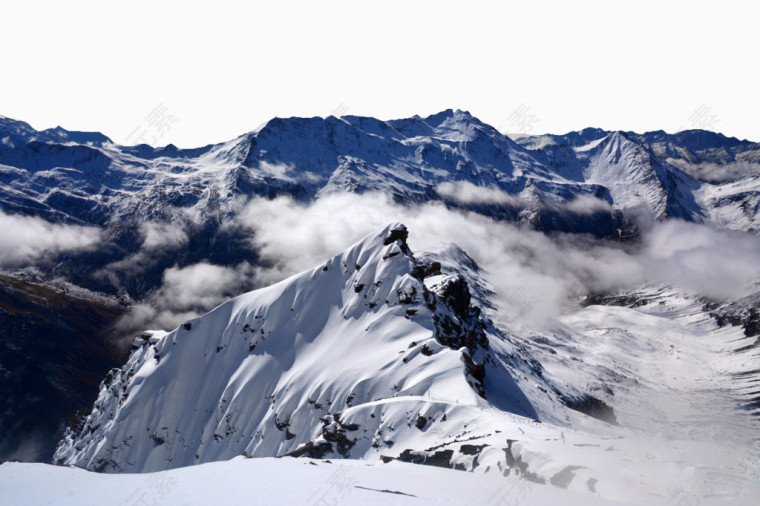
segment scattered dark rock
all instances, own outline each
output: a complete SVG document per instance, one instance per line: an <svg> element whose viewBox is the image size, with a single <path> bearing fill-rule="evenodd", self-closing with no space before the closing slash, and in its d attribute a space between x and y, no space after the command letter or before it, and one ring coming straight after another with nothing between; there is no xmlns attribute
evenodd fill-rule
<svg viewBox="0 0 760 506"><path fill-rule="evenodd" d="M517 440L507 439L508 447L503 449L509 469L516 469L526 480L541 484L545 484L545 479L534 473L528 471L528 464L522 461L521 456L515 458L512 452L513 443Z"/></svg>
<svg viewBox="0 0 760 506"><path fill-rule="evenodd" d="M328 443L335 443L336 447L338 453L347 458L351 449L356 443L356 439L351 439L346 436L346 431L351 432L358 430L360 426L356 424L344 424L340 419L340 413L336 413L324 416L321 420L322 422L322 436Z"/></svg>
<svg viewBox="0 0 760 506"><path fill-rule="evenodd" d="M418 415L418 417L415 423L416 428L420 430L424 429L427 424L428 420L427 418L421 415Z"/></svg>
<svg viewBox="0 0 760 506"><path fill-rule="evenodd" d="M399 491L397 491L386 489L376 489L362 486L358 485L354 485L354 488L378 492L383 493L413 497L417 497L417 496Z"/></svg>
<svg viewBox="0 0 760 506"><path fill-rule="evenodd" d="M744 333L746 337L751 337L760 336L760 314L755 306L748 306L737 302L728 305L723 308L711 312L710 316L714 318L719 327L724 327L728 325L739 326L743 327ZM746 351L760 345L760 339L751 345L736 350L737 352Z"/></svg>
<svg viewBox="0 0 760 506"><path fill-rule="evenodd" d="M484 448L488 446L487 444L479 445L465 444L460 446L460 452L465 455L479 455Z"/></svg>
<svg viewBox="0 0 760 506"><path fill-rule="evenodd" d="M440 262L436 261L431 261L429 262L416 262L413 268L412 272L412 276L420 280L424 279L431 276L441 274L441 266Z"/></svg>
<svg viewBox="0 0 760 506"><path fill-rule="evenodd" d="M634 295L606 294L590 294L581 299L580 303L584 307L592 305L597 305L616 306L634 308L645 306L650 302L648 299L639 297Z"/></svg>
<svg viewBox="0 0 760 506"><path fill-rule="evenodd" d="M613 408L608 405L603 401L589 394L585 394L580 397L571 398L563 395L561 399L565 405L571 409L578 411L592 417L613 425L617 423Z"/></svg>
<svg viewBox="0 0 760 506"><path fill-rule="evenodd" d="M276 427L279 431L283 431L287 429L289 426L289 420L283 421L285 422L280 422L277 417L276 415L274 421Z"/></svg>
<svg viewBox="0 0 760 506"><path fill-rule="evenodd" d="M388 234L384 240L384 245L388 245L396 241L400 241L400 245L401 249L405 254L409 252L408 244L407 246L408 231L405 226L399 228L390 230Z"/></svg>
<svg viewBox="0 0 760 506"><path fill-rule="evenodd" d="M565 489L569 486L573 479L575 475L575 471L579 469L583 469L583 466L567 466L557 473L550 479L550 483L554 486L560 488Z"/></svg>
<svg viewBox="0 0 760 506"><path fill-rule="evenodd" d="M398 460L404 462L448 468L452 468L464 470L462 465L452 466L451 459L454 453L453 450L442 450L429 454L424 452L407 449L402 452L397 459Z"/></svg>
<svg viewBox="0 0 760 506"><path fill-rule="evenodd" d="M182 325L184 329L189 331L190 330L192 329L192 323L188 321L189 322L186 322Z"/></svg>
<svg viewBox="0 0 760 506"><path fill-rule="evenodd" d="M331 443L324 441L317 443L310 441L290 452L282 455L288 457L296 457L307 456L314 459L322 459L326 455L333 451L333 446Z"/></svg>
<svg viewBox="0 0 760 506"><path fill-rule="evenodd" d="M410 304L415 302L415 297L417 293L416 287L412 286L411 293L405 292L400 289L397 290L397 294L399 299L399 304Z"/></svg>

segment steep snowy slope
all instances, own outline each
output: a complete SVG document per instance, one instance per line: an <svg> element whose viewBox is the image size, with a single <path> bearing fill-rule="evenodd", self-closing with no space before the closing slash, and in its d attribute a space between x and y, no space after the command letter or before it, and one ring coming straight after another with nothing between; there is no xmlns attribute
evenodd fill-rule
<svg viewBox="0 0 760 506"><path fill-rule="evenodd" d="M697 182L674 168L668 166L657 159L644 147L630 140L628 136L621 132L614 132L603 139L575 149L579 159L587 161L588 165L583 172L584 179L588 182L598 184L609 189L613 207L626 211L643 207L656 219L675 217L691 221L701 221L700 210L695 203L691 193L698 187Z"/></svg>
<svg viewBox="0 0 760 506"><path fill-rule="evenodd" d="M521 387L537 398L537 378L528 378L529 364L507 353L517 351L471 306L467 284L461 276L439 274L437 263L416 262L408 249L403 224L383 228L316 269L237 298L167 334L154 331L137 340L128 363L108 375L92 413L78 432L69 434L56 453L56 461L102 471L151 471L231 458L244 453L250 456L298 455L360 457L433 446L461 431L461 419L476 419L482 409L501 409L534 420L537 411ZM523 374L519 387L506 365ZM541 404L558 403L556 396L542 397ZM499 341L498 361L489 341Z"/></svg>
<svg viewBox="0 0 760 506"><path fill-rule="evenodd" d="M614 208L645 206L654 217L674 216L693 221L710 223L723 228L750 231L758 230L758 197L757 178L760 173L760 144L728 137L721 134L702 130L690 130L672 134L658 131L641 134L633 132L609 132L599 129L590 128L562 135L526 136L517 139L517 143L534 151L559 173L601 184L614 194ZM576 162L586 160L587 169L579 168Z"/></svg>
<svg viewBox="0 0 760 506"><path fill-rule="evenodd" d="M242 295L169 333L150 332L135 340L129 362L107 376L91 414L59 444L55 462L109 472L148 472L247 456L363 459L369 463L400 461L510 477L639 504L710 498L743 503L758 475L754 384L758 376L751 366L757 351L735 324L755 325L748 301L717 306L673 289L659 288L589 300L595 304L567 315L550 327L532 328L529 322L489 321L472 303L483 305L495 319L500 314L487 302L492 289L466 254L453 245L435 254L410 254L405 227L397 224L382 228L320 266L265 289Z"/></svg>

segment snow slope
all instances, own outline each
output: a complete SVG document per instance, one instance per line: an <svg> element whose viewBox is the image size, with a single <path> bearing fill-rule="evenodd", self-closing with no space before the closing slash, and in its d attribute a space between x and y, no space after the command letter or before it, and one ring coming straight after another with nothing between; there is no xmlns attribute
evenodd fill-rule
<svg viewBox="0 0 760 506"><path fill-rule="evenodd" d="M324 264L265 289L242 295L169 333L149 332L136 340L129 362L106 377L91 414L59 444L55 462L108 472L150 472L245 457L351 458L371 464L397 461L440 466L540 484L621 501L664 503L673 499L708 498L744 502L758 475L756 421L749 412L738 408L755 378L746 357L726 348L740 330L730 326L717 333L718 321L698 298L668 289L638 295L648 302L621 308L634 297L603 300L562 318L558 327L537 329L520 322L491 322L474 305L487 300L489 288L465 253L453 247L437 254L412 255L406 244L406 227L395 224L380 229ZM498 318L494 307L486 305L488 314ZM736 384L735 377L746 378L748 385Z"/></svg>
<svg viewBox="0 0 760 506"><path fill-rule="evenodd" d="M143 504L187 505L192 504L329 504L406 505L447 504L542 505L546 504L611 505L633 503L613 501L587 494L577 493L494 475L476 475L436 467L415 465L398 462L372 464L355 460L263 459L247 459L240 457L232 460L155 473L111 475L93 473L79 469L36 464L6 463L0 466L0 504L34 506L48 504L86 506L102 506L105 497L110 504L135 506Z"/></svg>
<svg viewBox="0 0 760 506"><path fill-rule="evenodd" d="M106 379L90 416L77 434L69 434L56 453L56 461L102 471L154 471L241 456L280 456L288 453L375 458L384 451L432 446L441 440L440 430L460 431L456 420L475 416L490 403L517 415L536 418L535 409L502 362L492 361L486 332L496 332L471 305L466 282L460 277L437 274L437 265L417 263L406 245L406 227L396 224L379 230L323 265L272 286L236 298L167 334L153 331L136 340L130 360ZM500 344L500 353L516 350L505 341ZM438 429L441 418L453 420Z"/></svg>

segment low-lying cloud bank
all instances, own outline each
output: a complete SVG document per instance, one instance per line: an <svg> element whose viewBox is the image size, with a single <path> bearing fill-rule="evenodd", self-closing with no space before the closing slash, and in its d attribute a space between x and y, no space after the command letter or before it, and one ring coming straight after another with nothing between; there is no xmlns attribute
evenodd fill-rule
<svg viewBox="0 0 760 506"><path fill-rule="evenodd" d="M521 206L525 204L518 198L504 191L497 188L480 187L470 182L464 181L457 182L445 182L437 185L436 192L443 197L462 204L483 204L502 205Z"/></svg>
<svg viewBox="0 0 760 506"><path fill-rule="evenodd" d="M175 266L167 269L163 272L162 285L146 299L133 305L128 315L123 318L117 326L123 332L133 332L146 329L173 329L185 321L193 318L211 309L228 299L240 294L254 275L253 269L249 263L242 263L236 266L221 266L203 262L180 268Z"/></svg>
<svg viewBox="0 0 760 506"><path fill-rule="evenodd" d="M376 194L328 194L309 204L299 203L288 197L269 199L255 198L241 205L229 225L250 236L251 247L259 253L259 263L224 266L203 263L164 270L161 288L135 306L122 327L131 330L150 327L170 329L253 286L263 287L315 266L339 253L377 227L396 221L404 222L410 229L409 244L414 251L437 251L454 242L478 262L496 292L496 305L504 316L537 324L548 321L577 306L580 296L647 284L670 284L717 299L741 295L748 281L760 280L760 237L746 233L715 230L706 226L677 221L654 223L636 245L623 245L572 234L547 235L488 218L475 213L450 209L440 202L405 207L385 196ZM176 246L186 243L186 234L172 226L151 223L143 229L144 244L140 254L148 254L165 244ZM578 213L606 210L607 203L591 197L573 205Z"/></svg>
<svg viewBox="0 0 760 506"><path fill-rule="evenodd" d="M0 238L0 268L11 268L31 266L38 262L66 252L83 251L91 249L100 241L100 229L93 227L52 223L41 218L11 214L6 214L0 210L0 230L3 234Z"/></svg>
<svg viewBox="0 0 760 506"><path fill-rule="evenodd" d="M738 295L749 281L760 279L760 238L751 234L716 230L706 226L677 221L654 224L638 245L626 246L570 234L549 237L541 233L523 229L470 212L452 210L437 202L413 207L402 206L379 194L339 194L324 197L306 206L284 197L272 200L253 199L237 217L241 224L252 231L252 240L269 267L255 267L257 285L265 285L314 266L342 250L374 228L392 221L403 221L410 229L410 246L417 251L437 250L447 243L456 243L479 263L502 300L510 302L507 308L517 315L535 318L551 318L574 306L578 297L590 292L600 292L652 283L667 283L719 299ZM584 209L603 209L595 202L578 203Z"/></svg>
<svg viewBox="0 0 760 506"><path fill-rule="evenodd" d="M479 186L467 181L458 181L454 182L445 182L435 186L436 193L448 201L464 205L486 205L509 206L517 208L536 208L538 204L524 200L517 196L497 188ZM612 212L612 207L609 202L590 195L580 195L570 201L544 202L540 205L545 208L561 212L567 212L578 215L589 215L600 212Z"/></svg>

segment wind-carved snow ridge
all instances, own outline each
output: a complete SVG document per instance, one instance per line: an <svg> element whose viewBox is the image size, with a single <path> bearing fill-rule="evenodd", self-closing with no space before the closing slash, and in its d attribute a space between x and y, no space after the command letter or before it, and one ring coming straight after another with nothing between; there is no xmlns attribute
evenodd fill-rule
<svg viewBox="0 0 760 506"><path fill-rule="evenodd" d="M395 458L469 437L480 437L493 431L473 424L484 412L537 419L536 409L511 374L509 364L496 356L490 342L498 342L503 357L511 345L472 304L467 282L461 274L442 274L440 262L415 259L407 244L407 228L399 223L381 228L322 265L267 288L242 295L168 333L147 332L134 341L132 354L124 367L112 370L104 381L92 411L76 431L68 431L55 454L55 462L108 472L147 472L233 458L242 454L251 457L280 456ZM525 364L513 356L514 367Z"/></svg>

